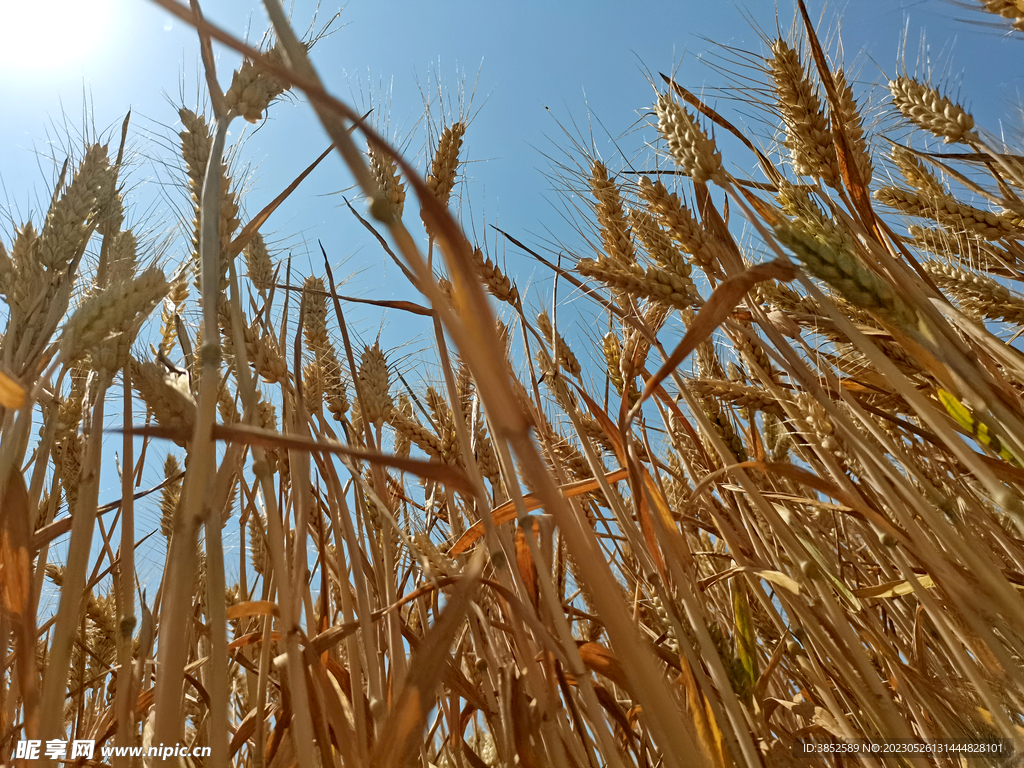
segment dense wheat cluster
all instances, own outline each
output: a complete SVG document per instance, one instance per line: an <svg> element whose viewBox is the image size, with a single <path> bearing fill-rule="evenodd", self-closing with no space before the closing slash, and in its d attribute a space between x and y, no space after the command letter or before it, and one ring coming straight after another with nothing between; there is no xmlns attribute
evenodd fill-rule
<svg viewBox="0 0 1024 768"><path fill-rule="evenodd" d="M153 264L122 200L125 136L89 143L64 169L47 212L0 241L0 288L7 320L0 346L0 764L19 741L91 739L101 745L209 747L209 756L174 758L189 766L790 766L794 739L1008 739L1024 745L1024 359L1013 341L1024 326L1024 161L930 81L895 71L875 113L863 110L871 95L822 44L801 2L792 34L755 53L769 117L757 144L678 81L662 76L645 112L649 156L629 174L613 159L579 155L567 178L592 210L581 212L575 261L557 266L509 233L505 242L542 260L578 300L526 291L448 212L460 195L470 116L457 114L435 131L423 169L415 168L322 82L276 2L267 2L276 42L262 53L200 24L204 52L212 36L247 56L224 93L205 54L211 104L180 107L180 182L194 203L188 256L178 264ZM301 277L259 232L304 175L252 219L245 216L225 145L231 120L259 121L286 90L305 93L365 197L359 220L423 298L417 303L344 296L325 251L317 273ZM385 308L434 341L418 369L378 343L357 343L345 321L357 302ZM134 552L148 534L167 541L162 575L142 591ZM992 0L978 5L1019 35L1024 12ZM136 524L141 506L160 511L159 531ZM906 759L907 764L960 765L951 755ZM585 313L592 336L569 333L575 313ZM101 479L122 497L100 505ZM731 135L742 143L724 153L714 138ZM229 528L242 550L225 551ZM798 764L840 764L818 756Z"/></svg>

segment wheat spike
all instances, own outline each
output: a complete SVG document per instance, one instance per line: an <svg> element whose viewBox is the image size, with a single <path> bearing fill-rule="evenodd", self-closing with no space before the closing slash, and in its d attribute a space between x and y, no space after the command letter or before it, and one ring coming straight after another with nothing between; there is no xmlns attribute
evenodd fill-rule
<svg viewBox="0 0 1024 768"><path fill-rule="evenodd" d="M945 143L976 142L979 136L973 131L974 120L964 109L941 94L935 89L907 76L902 76L888 83L894 105L902 115L918 126L943 139Z"/></svg>
<svg viewBox="0 0 1024 768"><path fill-rule="evenodd" d="M386 360L377 342L371 347L364 347L359 368L359 378L361 403L365 410L362 417L379 428L393 408L393 401L389 391L389 374Z"/></svg>
<svg viewBox="0 0 1024 768"><path fill-rule="evenodd" d="M394 159L373 145L369 145L367 151L370 170L380 189L387 207L387 214L396 218L400 219L404 211L404 204L406 196L405 187L399 175L397 165Z"/></svg>
<svg viewBox="0 0 1024 768"><path fill-rule="evenodd" d="M108 197L114 182L114 176L109 164L106 145L93 144L87 150L85 156L68 189L50 209L40 236L38 256L43 266L52 271L62 270L80 256L94 227L99 201Z"/></svg>
<svg viewBox="0 0 1024 768"><path fill-rule="evenodd" d="M108 337L124 332L135 322L137 317L147 315L167 293L170 287L162 271L154 267L150 267L133 280L120 283L98 293L86 300L70 319L65 327L60 349L66 360L91 352Z"/></svg>
<svg viewBox="0 0 1024 768"><path fill-rule="evenodd" d="M797 51L781 38L771 44L772 56L768 63L776 95L776 102L786 127L787 134L785 145L790 153L794 171L799 175L806 175L819 178L830 186L836 186L839 179L838 161L828 121L814 85L808 76Z"/></svg>
<svg viewBox="0 0 1024 768"><path fill-rule="evenodd" d="M873 168L866 138L864 132L864 125L861 111L854 96L845 72L842 68L837 68L834 75L840 110L842 114L846 132L847 144L852 154L852 161L857 167L862 182L866 187L870 184L873 173Z"/></svg>
<svg viewBox="0 0 1024 768"><path fill-rule="evenodd" d="M922 262L922 268L932 276L938 286L955 297L962 310L969 315L979 319L1000 320L1020 325L1024 324L1024 300L1013 294L1002 284L990 278L963 270L953 265L934 261Z"/></svg>
<svg viewBox="0 0 1024 768"><path fill-rule="evenodd" d="M609 178L606 166L602 162L594 160L591 166L590 188L593 196L596 201L595 212L606 254L608 259L626 264L635 263L635 254L625 213L622 206L619 189L615 182Z"/></svg>
<svg viewBox="0 0 1024 768"><path fill-rule="evenodd" d="M936 220L951 229L967 231L985 240L996 240L1019 237L1022 230L1015 226L1006 218L991 212L972 207L946 195L940 198L933 198L895 187L888 186L877 189L872 195L880 202L910 215Z"/></svg>
<svg viewBox="0 0 1024 768"><path fill-rule="evenodd" d="M561 335L554 331L546 311L538 314L538 327L545 346L550 345L553 337L555 346L555 352L559 366L573 376L579 378L582 369L577 359L568 347Z"/></svg>
<svg viewBox="0 0 1024 768"><path fill-rule="evenodd" d="M714 140L708 137L691 114L668 94L660 94L655 107L658 118L658 129L667 144L669 152L676 164L696 182L705 183L709 181L724 184L727 176L722 168L722 159Z"/></svg>
<svg viewBox="0 0 1024 768"><path fill-rule="evenodd" d="M275 268L262 235L257 231L244 249L244 255L248 277L256 288L263 293L272 287Z"/></svg>
<svg viewBox="0 0 1024 768"><path fill-rule="evenodd" d="M190 391L187 377L168 371L156 363L150 362L142 362L130 357L131 383L159 425L166 427L176 434L188 437L175 437L176 442L183 447L192 434L196 416L196 405Z"/></svg>
<svg viewBox="0 0 1024 768"><path fill-rule="evenodd" d="M272 75L257 68L251 60L246 59L240 68L233 73L231 86L225 94L225 104L231 114L240 116L250 123L258 123L271 102L287 90L288 85ZM274 63L283 65L283 57L279 46L274 46L265 55Z"/></svg>
<svg viewBox="0 0 1024 768"><path fill-rule="evenodd" d="M521 299L519 292L515 284L490 258L485 256L480 248L475 248L472 253L473 263L484 284L490 293L498 299L515 307L519 307Z"/></svg>

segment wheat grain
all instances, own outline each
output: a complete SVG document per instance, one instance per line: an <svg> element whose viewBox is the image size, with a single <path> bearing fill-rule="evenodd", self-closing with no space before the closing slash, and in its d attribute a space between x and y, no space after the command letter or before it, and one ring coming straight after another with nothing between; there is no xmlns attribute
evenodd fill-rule
<svg viewBox="0 0 1024 768"><path fill-rule="evenodd" d="M559 367L565 370L574 377L579 378L582 371L580 364L560 334L555 331L546 312L540 312L537 319L539 331L545 345L549 345L553 342Z"/></svg>
<svg viewBox="0 0 1024 768"><path fill-rule="evenodd" d="M63 270L83 253L95 223L94 219L98 210L98 201L108 194L113 185L114 177L108 161L106 145L93 144L89 147L68 189L50 209L40 236L38 255L41 264L51 271Z"/></svg>
<svg viewBox="0 0 1024 768"><path fill-rule="evenodd" d="M834 79L837 92L839 107L843 117L843 123L846 131L847 145L852 155L852 161L857 168L862 183L866 186L870 184L873 174L873 168L866 138L864 132L864 124L860 109L847 79L845 71L841 68L837 68L834 73Z"/></svg>
<svg viewBox="0 0 1024 768"><path fill-rule="evenodd" d="M393 408L393 401L389 391L390 387L387 362L377 342L371 347L364 347L358 372L360 401L365 411L362 415L369 423L374 424L379 428Z"/></svg>
<svg viewBox="0 0 1024 768"><path fill-rule="evenodd" d="M940 198L933 198L891 186L880 188L873 193L875 198L880 202L910 215L932 219L954 229L967 231L985 240L995 240L1018 237L1022 232L1005 218L989 211L981 210L960 202L947 195Z"/></svg>
<svg viewBox="0 0 1024 768"><path fill-rule="evenodd" d="M722 166L722 156L717 150L715 141L707 136L692 115L668 94L660 94L655 107L655 111L658 117L658 129L666 143L670 154L678 166L696 182L703 183L714 181L719 184L724 184L727 178Z"/></svg>
<svg viewBox="0 0 1024 768"><path fill-rule="evenodd" d="M596 202L595 212L604 246L604 251L608 259L626 264L635 263L635 254L625 213L623 209L619 189L615 182L609 178L607 168L602 162L596 160L591 163L590 189Z"/></svg>
<svg viewBox="0 0 1024 768"><path fill-rule="evenodd" d="M1024 300L1010 292L1005 286L990 278L967 271L953 265L934 261L922 262L922 268L932 276L938 286L955 297L961 309L970 316L980 319L1000 320L1024 326Z"/></svg>
<svg viewBox="0 0 1024 768"><path fill-rule="evenodd" d="M247 270L246 274L255 287L261 292L269 290L273 283L275 268L262 235L257 231L244 248L244 256Z"/></svg>
<svg viewBox="0 0 1024 768"><path fill-rule="evenodd" d="M504 302L514 307L519 307L521 301L519 292L515 285L489 257L485 257L481 249L475 248L472 253L473 263L484 284L492 295Z"/></svg>
<svg viewBox="0 0 1024 768"><path fill-rule="evenodd" d="M385 154L375 146L369 145L367 151L371 173L376 181L385 202L387 215L400 219L404 211L404 204L406 196L405 187L398 173L397 164L391 156Z"/></svg>
<svg viewBox="0 0 1024 768"><path fill-rule="evenodd" d="M65 327L60 349L63 356L68 359L90 352L108 337L124 332L141 316L146 316L167 293L170 287L162 271L154 267L150 267L133 280L117 284L90 297L74 314Z"/></svg>
<svg viewBox="0 0 1024 768"><path fill-rule="evenodd" d="M974 120L964 109L934 89L906 76L902 76L889 82L889 87L895 107L908 119L916 125L944 139L945 143L970 142L978 140L978 136L973 132Z"/></svg>
<svg viewBox="0 0 1024 768"><path fill-rule="evenodd" d="M225 104L230 114L240 116L250 123L258 123L271 102L287 90L288 85L271 74L256 67L250 59L245 59L240 68L233 73L231 85L224 95ZM274 46L264 55L274 64L283 65L283 56L279 46Z"/></svg>
<svg viewBox="0 0 1024 768"><path fill-rule="evenodd" d="M818 178L830 186L836 186L839 179L839 167L828 121L814 85L807 75L799 53L780 37L771 44L772 56L768 64L776 95L776 103L787 130L785 145L789 151L794 171L799 175L806 175Z"/></svg>

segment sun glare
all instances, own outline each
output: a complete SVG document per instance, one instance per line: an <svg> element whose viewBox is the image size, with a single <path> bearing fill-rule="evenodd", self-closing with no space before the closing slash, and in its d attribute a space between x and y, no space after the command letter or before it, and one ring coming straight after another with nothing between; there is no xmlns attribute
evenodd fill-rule
<svg viewBox="0 0 1024 768"><path fill-rule="evenodd" d="M111 0L47 0L41 3L30 0L1 0L0 5L0 28L3 32L3 43L0 47L0 76L31 80L51 76L56 73L77 74L111 42L106 33L112 23Z"/></svg>

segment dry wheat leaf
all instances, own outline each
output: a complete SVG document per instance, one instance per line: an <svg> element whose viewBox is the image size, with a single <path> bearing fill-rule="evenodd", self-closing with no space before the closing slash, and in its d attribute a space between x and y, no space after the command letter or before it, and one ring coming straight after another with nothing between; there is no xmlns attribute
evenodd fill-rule
<svg viewBox="0 0 1024 768"><path fill-rule="evenodd" d="M253 616L271 616L278 617L280 614L277 604L271 601L259 600L261 601L250 601L236 604L227 608L227 618L230 620Z"/></svg>
<svg viewBox="0 0 1024 768"><path fill-rule="evenodd" d="M0 370L0 406L14 410L19 409L23 406L26 395L25 389L17 381Z"/></svg>
<svg viewBox="0 0 1024 768"><path fill-rule="evenodd" d="M892 598L912 594L914 590L909 580L899 580L884 583L874 586L853 590L853 594L862 598ZM935 584L931 576L926 574L917 579L918 584L921 588L928 589L934 588Z"/></svg>
<svg viewBox="0 0 1024 768"><path fill-rule="evenodd" d="M454 557L465 552L484 535L483 523L479 521L468 529L452 546L448 553L449 557ZM572 498L596 490L601 486L597 478L572 482L559 487L564 498ZM499 525L512 521L516 516L515 502L511 500L493 509L490 513L494 524ZM541 508L543 505L537 497L531 494L522 498L527 512ZM627 477L628 473L626 469L618 469L605 474L605 478L608 483L617 482Z"/></svg>

